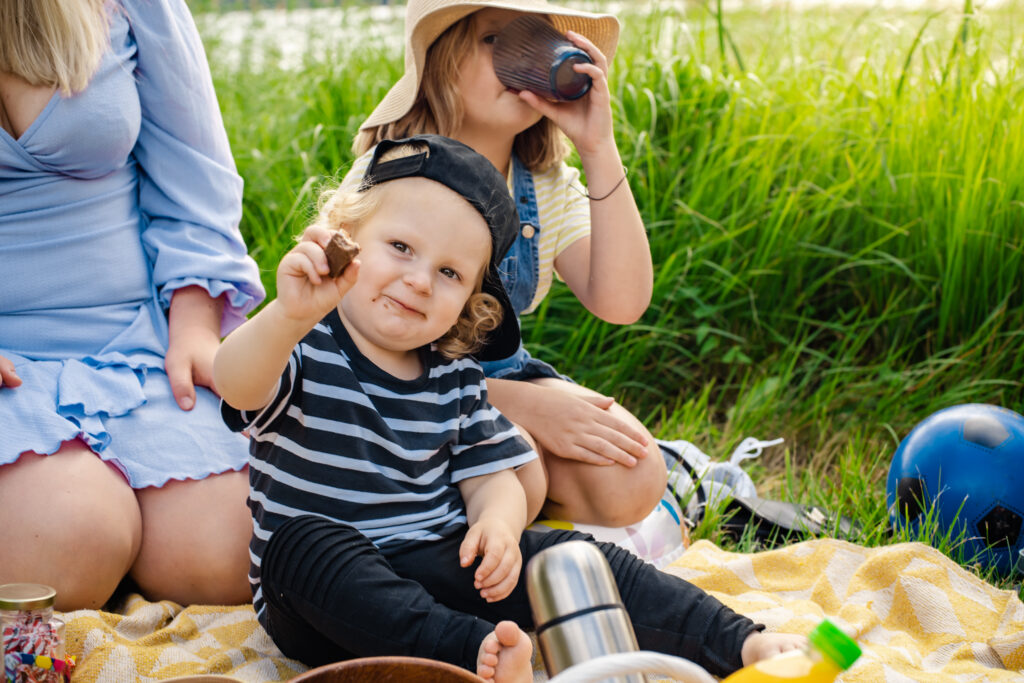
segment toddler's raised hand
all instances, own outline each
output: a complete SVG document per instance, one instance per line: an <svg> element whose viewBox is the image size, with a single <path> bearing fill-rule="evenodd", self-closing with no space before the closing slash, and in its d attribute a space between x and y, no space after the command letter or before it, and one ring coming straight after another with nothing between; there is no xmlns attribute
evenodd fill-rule
<svg viewBox="0 0 1024 683"><path fill-rule="evenodd" d="M504 599L515 587L519 578L522 562L518 535L512 532L507 523L501 519L484 517L471 526L460 548L460 566L469 567L477 556L483 557L474 574L474 586L487 602L494 602Z"/></svg>
<svg viewBox="0 0 1024 683"><path fill-rule="evenodd" d="M16 374L14 363L5 357L0 356L0 387L16 387L21 385L22 381L20 377Z"/></svg>
<svg viewBox="0 0 1024 683"><path fill-rule="evenodd" d="M305 231L299 244L286 254L279 264L277 275L277 301L289 317L300 319L320 319L336 306L358 277L359 259L354 260L336 279L327 278L329 268L324 248L331 238L330 231L317 227L311 227Z"/></svg>

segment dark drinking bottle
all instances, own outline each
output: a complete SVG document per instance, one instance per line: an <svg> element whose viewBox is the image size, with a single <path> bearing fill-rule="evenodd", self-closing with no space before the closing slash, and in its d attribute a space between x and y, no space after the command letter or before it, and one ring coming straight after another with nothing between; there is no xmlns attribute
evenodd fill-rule
<svg viewBox="0 0 1024 683"><path fill-rule="evenodd" d="M507 87L516 90L527 90L547 99L565 101L579 99L589 90L592 81L588 75L575 72L573 66L579 63L594 63L588 54L568 41L555 27L541 17L531 14L527 14L507 24L495 38L493 53L493 66L499 81Z"/></svg>

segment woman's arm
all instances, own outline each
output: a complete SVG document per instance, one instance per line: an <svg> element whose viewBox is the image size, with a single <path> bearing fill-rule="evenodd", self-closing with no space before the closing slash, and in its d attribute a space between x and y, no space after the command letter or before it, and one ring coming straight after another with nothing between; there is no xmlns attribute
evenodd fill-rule
<svg viewBox="0 0 1024 683"><path fill-rule="evenodd" d="M140 169L138 195L143 228L142 241L152 264L152 278L165 308L171 307L175 291L196 285L222 301L222 318L219 322L219 337L237 327L265 296L255 261L249 257L238 226L242 209L242 180L236 170L201 40L184 0L122 0L118 4L126 15L136 47L134 75L141 113L141 125L132 156Z"/></svg>
<svg viewBox="0 0 1024 683"><path fill-rule="evenodd" d="M611 194L600 200L590 199L591 235L578 240L559 254L555 261L555 268L579 300L591 313L611 323L626 324L636 322L649 306L653 289L653 267L646 232L623 169L615 143L612 139L607 145L586 156L580 155L587 178L590 197L603 197L609 190Z"/></svg>
<svg viewBox="0 0 1024 683"><path fill-rule="evenodd" d="M613 133L607 59L589 40L570 31L567 37L591 56L595 63L576 65L576 71L590 75L593 84L586 96L573 102L552 103L524 90L519 96L562 128L576 148L587 176L591 223L591 237L578 240L559 255L554 263L557 271L588 310L606 321L621 324L636 322L649 305L653 288L653 267L645 229L628 183Z"/></svg>

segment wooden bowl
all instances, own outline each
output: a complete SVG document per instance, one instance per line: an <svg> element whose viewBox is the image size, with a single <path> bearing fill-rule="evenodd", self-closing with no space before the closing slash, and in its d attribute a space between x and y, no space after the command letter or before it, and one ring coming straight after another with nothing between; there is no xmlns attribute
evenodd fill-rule
<svg viewBox="0 0 1024 683"><path fill-rule="evenodd" d="M290 680L289 683L480 683L484 680L464 669L448 663L421 658L396 656L385 656L354 659L325 665L308 671Z"/></svg>

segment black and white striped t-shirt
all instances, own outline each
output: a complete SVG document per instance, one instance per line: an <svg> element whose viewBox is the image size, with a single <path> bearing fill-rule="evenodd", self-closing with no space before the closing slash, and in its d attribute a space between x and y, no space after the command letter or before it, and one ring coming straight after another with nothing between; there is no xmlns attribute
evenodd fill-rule
<svg viewBox="0 0 1024 683"><path fill-rule="evenodd" d="M538 457L512 424L487 402L483 371L474 359L448 360L426 349L420 351L425 371L419 378L405 382L383 371L359 352L335 311L331 312L295 347L272 403L258 411L238 411L222 403L223 418L235 430L250 430L250 506L254 520L254 535L250 544L251 573L256 611L262 615L263 601L259 586L261 555L272 532L288 518L311 513L353 525L385 552L397 552L401 543L434 540L464 531L466 522L465 506L456 483L469 478L519 466Z"/></svg>

